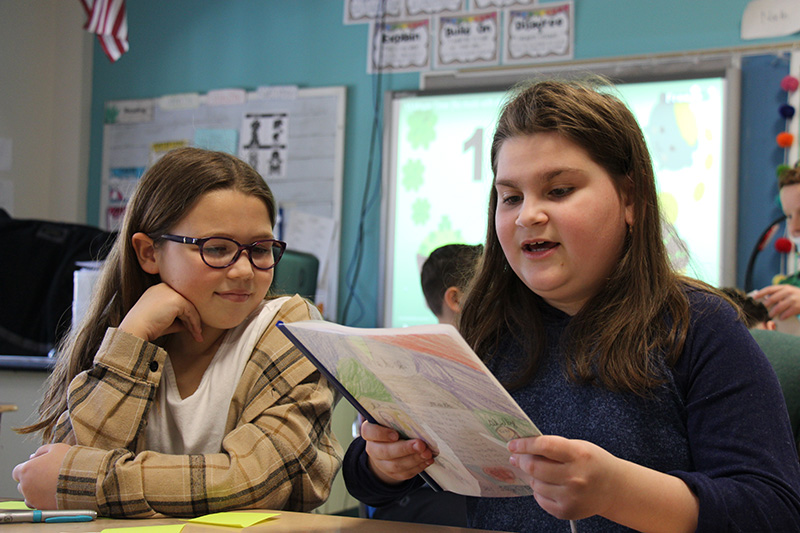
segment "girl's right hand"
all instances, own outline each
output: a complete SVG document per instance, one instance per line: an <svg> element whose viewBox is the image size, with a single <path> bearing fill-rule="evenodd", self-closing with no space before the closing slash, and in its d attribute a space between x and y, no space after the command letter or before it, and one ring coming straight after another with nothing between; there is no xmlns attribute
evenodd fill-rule
<svg viewBox="0 0 800 533"><path fill-rule="evenodd" d="M412 478L434 463L433 454L429 447L421 439L400 440L399 434L395 430L364 421L361 427L361 436L366 440L366 451L368 455L368 463L373 473L383 482L389 484L396 484Z"/></svg>
<svg viewBox="0 0 800 533"><path fill-rule="evenodd" d="M202 342L201 321L198 311L192 303L168 285L162 282L147 289L126 315L118 329L129 333L146 341L151 342L164 335L184 330L189 332L198 342Z"/></svg>
<svg viewBox="0 0 800 533"><path fill-rule="evenodd" d="M787 284L779 284L766 287L752 294L753 298L763 303L769 311L770 318L784 320L800 314L800 288Z"/></svg>

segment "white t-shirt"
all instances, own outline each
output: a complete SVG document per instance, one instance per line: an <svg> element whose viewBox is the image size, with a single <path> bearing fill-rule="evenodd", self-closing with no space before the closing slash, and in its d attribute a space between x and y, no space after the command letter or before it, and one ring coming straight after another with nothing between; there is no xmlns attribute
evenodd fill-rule
<svg viewBox="0 0 800 533"><path fill-rule="evenodd" d="M290 298L284 297L265 302L237 327L227 331L217 351L205 372L197 389L192 395L182 399L178 389L173 368L167 356L155 400L147 416L146 445L148 450L175 455L214 453L220 453L231 399L245 367L257 342L280 308Z"/></svg>

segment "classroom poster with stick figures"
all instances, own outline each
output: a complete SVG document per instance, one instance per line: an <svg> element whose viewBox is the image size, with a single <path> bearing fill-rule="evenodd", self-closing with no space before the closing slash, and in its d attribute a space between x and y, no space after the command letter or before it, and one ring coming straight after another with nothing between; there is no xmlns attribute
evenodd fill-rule
<svg viewBox="0 0 800 533"><path fill-rule="evenodd" d="M244 116L240 133L239 157L251 165L267 180L286 177L287 156L288 148L288 113L251 113Z"/></svg>

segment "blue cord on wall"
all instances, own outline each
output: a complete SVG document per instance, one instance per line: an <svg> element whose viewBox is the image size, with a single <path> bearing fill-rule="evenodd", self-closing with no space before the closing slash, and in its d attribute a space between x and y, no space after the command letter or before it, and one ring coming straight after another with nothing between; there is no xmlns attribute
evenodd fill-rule
<svg viewBox="0 0 800 533"><path fill-rule="evenodd" d="M380 181L382 160L381 155L382 140L383 74L382 68L383 60L383 42L379 39L378 52L378 61L373 78L373 117L366 177L362 200L355 246L345 277L348 291L341 317L341 323L347 325L356 324L364 317L365 311L364 303L357 293L357 285L363 261L364 249L364 239L367 214L377 201L380 196ZM383 27L385 16L385 0L381 0L378 9L379 27ZM354 301L358 308L358 314L352 321L348 320L350 306Z"/></svg>

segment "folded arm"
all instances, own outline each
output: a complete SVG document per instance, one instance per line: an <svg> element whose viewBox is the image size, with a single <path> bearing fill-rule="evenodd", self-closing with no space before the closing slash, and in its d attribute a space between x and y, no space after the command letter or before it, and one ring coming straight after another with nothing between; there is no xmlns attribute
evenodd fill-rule
<svg viewBox="0 0 800 533"><path fill-rule="evenodd" d="M254 420L241 424L224 438L222 453L198 455L169 455L148 451L137 453L124 449L105 450L86 446L72 446L62 463L57 495L59 508L92 508L107 516L147 517L157 513L176 516L193 516L230 509L259 508L309 510L321 504L328 496L332 479L340 466L337 445L330 437L328 415L334 396L326 382L315 373L293 388L290 396L283 396Z"/></svg>
<svg viewBox="0 0 800 533"><path fill-rule="evenodd" d="M288 300L260 339L234 392L221 453L198 455L169 455L143 450L147 412L152 406L166 353L159 347L118 330L109 330L92 368L78 376L69 387L68 411L61 416L53 440L72 444L61 465L56 496L59 508L96 508L102 515L147 517L158 513L180 516L194 516L208 512L254 507L308 511L324 502L341 461L341 449L331 431L330 417L336 398L332 387L273 325L280 319L288 322L310 318L310 309L305 301L298 297Z"/></svg>

